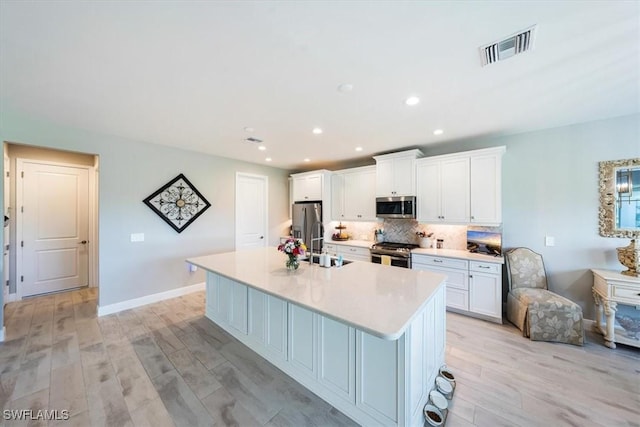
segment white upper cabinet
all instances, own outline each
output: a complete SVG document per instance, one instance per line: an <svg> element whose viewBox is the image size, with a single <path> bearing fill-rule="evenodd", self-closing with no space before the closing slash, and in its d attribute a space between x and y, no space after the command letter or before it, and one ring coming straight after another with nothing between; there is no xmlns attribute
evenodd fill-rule
<svg viewBox="0 0 640 427"><path fill-rule="evenodd" d="M422 152L418 149L378 156L374 156L376 163L376 196L381 197L412 196L416 196L415 173L415 165L416 159L422 156Z"/></svg>
<svg viewBox="0 0 640 427"><path fill-rule="evenodd" d="M420 159L416 161L417 199L417 219L421 222L435 222L457 224L499 225L502 221L501 212L501 157L505 150L504 147L493 148Z"/></svg>
<svg viewBox="0 0 640 427"><path fill-rule="evenodd" d="M483 224L496 223L502 223L501 181L501 162L502 152L496 153L489 153L482 155L472 156L470 159L470 178L471 210L470 222Z"/></svg>
<svg viewBox="0 0 640 427"><path fill-rule="evenodd" d="M293 175L293 197L294 201L317 201L322 200L323 180L323 173L309 173L307 174L299 174Z"/></svg>
<svg viewBox="0 0 640 427"><path fill-rule="evenodd" d="M291 175L291 186L292 202L322 201L326 220L330 220L331 206L331 172L327 170L317 170L315 171L306 172Z"/></svg>
<svg viewBox="0 0 640 427"><path fill-rule="evenodd" d="M344 220L355 221L375 221L376 173L376 166L368 166L334 172L332 179L332 219L338 221Z"/></svg>

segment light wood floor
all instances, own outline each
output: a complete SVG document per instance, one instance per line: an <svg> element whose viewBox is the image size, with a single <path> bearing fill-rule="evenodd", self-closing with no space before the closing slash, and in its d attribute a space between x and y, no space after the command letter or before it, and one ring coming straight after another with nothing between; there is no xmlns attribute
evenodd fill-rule
<svg viewBox="0 0 640 427"><path fill-rule="evenodd" d="M96 289L85 289L8 304L5 308L6 343L0 344L0 409L68 409L72 416L70 421L49 422L48 425L109 426L222 425L257 426L333 426L354 425L348 418L302 387L221 330L203 316L204 296L201 292L100 318L96 317ZM447 365L456 376L457 385L447 426L640 426L640 349L620 346L616 351L605 348L599 335L589 333L586 347L528 341L511 325L498 325L447 313ZM0 418L0 426L28 425ZM29 425L47 425L41 421Z"/></svg>

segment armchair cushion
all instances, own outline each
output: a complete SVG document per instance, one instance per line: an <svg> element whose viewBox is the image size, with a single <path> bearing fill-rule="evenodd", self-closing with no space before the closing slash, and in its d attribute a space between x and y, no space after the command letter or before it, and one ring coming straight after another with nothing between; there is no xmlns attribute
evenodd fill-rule
<svg viewBox="0 0 640 427"><path fill-rule="evenodd" d="M532 340L562 342L577 345L583 345L584 341L582 310L579 305L559 295L544 289L534 288L519 288L510 290L507 303L507 312L509 320L522 330L524 336L528 336Z"/></svg>

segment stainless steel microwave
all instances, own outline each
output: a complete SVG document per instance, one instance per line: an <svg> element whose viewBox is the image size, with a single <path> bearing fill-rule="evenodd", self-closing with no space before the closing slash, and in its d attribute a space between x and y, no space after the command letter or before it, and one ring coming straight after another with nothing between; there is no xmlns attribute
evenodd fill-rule
<svg viewBox="0 0 640 427"><path fill-rule="evenodd" d="M403 196L401 197L380 197L376 198L376 217L381 218L412 219L416 219L416 197L412 196Z"/></svg>

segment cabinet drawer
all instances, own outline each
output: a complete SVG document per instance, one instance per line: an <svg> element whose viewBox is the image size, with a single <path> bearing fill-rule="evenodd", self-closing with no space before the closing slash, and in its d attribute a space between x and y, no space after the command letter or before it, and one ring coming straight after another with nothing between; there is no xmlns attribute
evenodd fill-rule
<svg viewBox="0 0 640 427"><path fill-rule="evenodd" d="M327 253L328 253L333 256L336 256L337 254L337 245L333 244L326 244L324 245L324 249L326 249Z"/></svg>
<svg viewBox="0 0 640 427"><path fill-rule="evenodd" d="M447 258L441 257L437 257L422 255L412 255L412 262L417 263L443 267L459 269L468 270L468 261L459 259Z"/></svg>
<svg viewBox="0 0 640 427"><path fill-rule="evenodd" d="M346 257L352 256L356 256L361 257L370 258L370 250L367 248L347 246L342 246L337 249L339 253Z"/></svg>
<svg viewBox="0 0 640 427"><path fill-rule="evenodd" d="M501 268L501 264L483 262L471 261L469 269L471 271L477 272L481 272L493 274L500 274L502 270Z"/></svg>
<svg viewBox="0 0 640 427"><path fill-rule="evenodd" d="M633 288L614 285L612 288L612 297L616 298L620 298L626 300L635 304L640 305L640 288L638 287Z"/></svg>
<svg viewBox="0 0 640 427"><path fill-rule="evenodd" d="M447 276L446 281L446 285L447 289L454 288L461 290L468 291L469 287L469 279L467 270L462 270L446 268L418 263L412 265L412 269L426 271L430 271L443 274Z"/></svg>

